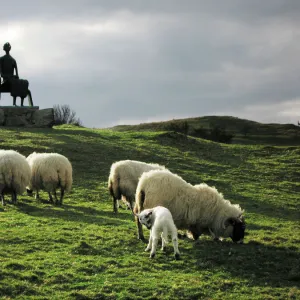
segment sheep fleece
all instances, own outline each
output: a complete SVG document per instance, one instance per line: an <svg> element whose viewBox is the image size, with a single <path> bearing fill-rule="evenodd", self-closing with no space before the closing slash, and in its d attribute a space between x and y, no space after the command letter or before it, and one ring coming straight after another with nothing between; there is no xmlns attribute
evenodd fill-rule
<svg viewBox="0 0 300 300"><path fill-rule="evenodd" d="M26 186L29 184L31 173L30 167L26 160L26 157L17 152L13 150L0 150L0 186L11 188L18 194L22 194L26 190Z"/></svg>
<svg viewBox="0 0 300 300"><path fill-rule="evenodd" d="M43 189L48 192L52 192L58 187L62 187L65 191L70 192L72 185L72 166L69 160L64 156L60 154L56 153L33 153L26 158L31 168L31 172L32 176L31 178L30 189L34 189L36 190Z"/></svg>

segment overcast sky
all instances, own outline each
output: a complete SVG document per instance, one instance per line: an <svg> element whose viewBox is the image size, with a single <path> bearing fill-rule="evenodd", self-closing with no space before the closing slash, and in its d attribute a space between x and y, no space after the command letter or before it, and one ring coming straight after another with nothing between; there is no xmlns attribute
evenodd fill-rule
<svg viewBox="0 0 300 300"><path fill-rule="evenodd" d="M0 43L11 42L11 55L17 60L20 77L29 80L34 102L40 109L51 107L56 104L69 104L86 127L102 128L122 124L130 124L209 115L228 115L268 123L297 123L300 117L300 0L253 0L249 1L231 0L150 0L111 0L107 1L95 0L11 0L2 3L0 13ZM8 95L2 95L0 105L12 105L12 98Z"/></svg>

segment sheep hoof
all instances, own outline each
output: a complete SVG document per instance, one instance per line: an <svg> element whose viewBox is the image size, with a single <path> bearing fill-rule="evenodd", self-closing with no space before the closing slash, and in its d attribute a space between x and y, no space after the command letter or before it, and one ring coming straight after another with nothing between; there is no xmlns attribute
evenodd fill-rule
<svg viewBox="0 0 300 300"><path fill-rule="evenodd" d="M155 253L151 253L150 256L151 260L152 259L155 257Z"/></svg>
<svg viewBox="0 0 300 300"><path fill-rule="evenodd" d="M176 260L180 260L180 254L179 253L175 253L175 258Z"/></svg>

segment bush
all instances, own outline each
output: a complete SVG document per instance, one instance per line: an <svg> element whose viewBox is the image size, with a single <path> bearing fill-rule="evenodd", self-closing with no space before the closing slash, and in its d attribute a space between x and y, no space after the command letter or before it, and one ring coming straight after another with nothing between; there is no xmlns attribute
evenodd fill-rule
<svg viewBox="0 0 300 300"><path fill-rule="evenodd" d="M80 119L76 117L76 113L75 111L71 109L69 105L55 105L53 106L54 112L54 125L70 124L78 126L82 126L82 123Z"/></svg>

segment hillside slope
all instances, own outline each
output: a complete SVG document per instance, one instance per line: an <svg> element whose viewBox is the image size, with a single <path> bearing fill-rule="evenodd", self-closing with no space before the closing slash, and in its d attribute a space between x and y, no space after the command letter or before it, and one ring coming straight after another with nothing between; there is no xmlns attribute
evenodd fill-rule
<svg viewBox="0 0 300 300"><path fill-rule="evenodd" d="M73 165L74 173L74 185L71 193L66 195L64 207L56 207L48 203L46 193L41 193L41 203L25 195L20 196L17 206L9 204L0 208L0 241L1 249L0 264L0 298L7 299L216 299L295 299L299 297L300 267L300 213L299 203L300 189L300 147L284 147L244 145L225 145L170 132L122 132L111 130L95 130L62 125L53 129L0 129L1 148L14 149L25 155L35 151L58 152L67 156ZM204 235L197 244L189 239L179 240L179 248L182 253L182 260L174 261L171 244L166 254L158 251L156 259L150 260L144 249L145 245L136 239L136 230L131 213L122 209L117 216L113 212L112 201L107 190L107 180L111 163L122 159L132 159L163 164L192 184L204 182L214 186L234 203L239 203L245 211L247 226L244 245L236 245L227 239L220 243L212 241L210 237Z"/></svg>
<svg viewBox="0 0 300 300"><path fill-rule="evenodd" d="M111 130L122 131L160 131L171 130L173 124L181 124L186 121L189 127L188 134L193 136L197 136L196 130L201 128L207 130L216 126L224 129L229 133L235 135L231 143L238 144L257 144L280 145L300 145L300 127L292 124L266 124L239 118L227 116L207 116L203 117L172 120L162 122L144 123L137 125L120 125L112 127Z"/></svg>

